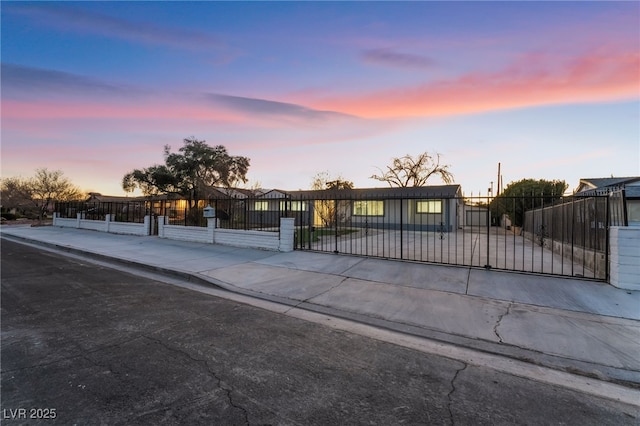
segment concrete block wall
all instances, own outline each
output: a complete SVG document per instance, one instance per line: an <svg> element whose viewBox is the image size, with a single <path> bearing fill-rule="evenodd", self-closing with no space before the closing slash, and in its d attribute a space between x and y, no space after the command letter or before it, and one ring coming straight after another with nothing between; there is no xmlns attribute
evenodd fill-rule
<svg viewBox="0 0 640 426"><path fill-rule="evenodd" d="M168 239L204 243L212 243L208 230L209 228L188 226L172 225L163 225L163 230L162 237Z"/></svg>
<svg viewBox="0 0 640 426"><path fill-rule="evenodd" d="M146 215L145 219L145 223L141 224L139 223L117 222L108 222L108 232L118 234L131 235L144 236L149 235L149 222L150 217Z"/></svg>
<svg viewBox="0 0 640 426"><path fill-rule="evenodd" d="M111 221L111 215L106 215L105 220L91 220L83 219L81 213L78 213L76 219L60 218L59 218L56 212L53 219L53 226L77 228L78 229L85 229L118 234L135 235L142 236L149 235L150 217L146 216L143 224L135 223L115 222Z"/></svg>
<svg viewBox="0 0 640 426"><path fill-rule="evenodd" d="M168 221L166 217L160 216L158 219L158 235L160 238L164 238L176 240L185 241L204 243L212 243L213 241L209 228L188 226L172 225L166 225Z"/></svg>
<svg viewBox="0 0 640 426"><path fill-rule="evenodd" d="M80 219L79 222L79 228L81 229L85 229L98 231L107 232L108 229L106 221Z"/></svg>
<svg viewBox="0 0 640 426"><path fill-rule="evenodd" d="M227 245L238 247L257 248L278 251L279 249L279 236L278 232L255 231L247 230L217 229L215 231L214 242L218 244Z"/></svg>
<svg viewBox="0 0 640 426"><path fill-rule="evenodd" d="M636 227L611 227L610 232L610 283L616 287L629 290L636 290L640 291L640 228Z"/></svg>
<svg viewBox="0 0 640 426"><path fill-rule="evenodd" d="M237 247L256 248L277 251L289 252L293 250L294 238L294 219L288 218L281 219L281 225L280 232L276 232L245 230L221 229L216 227L216 219L208 219L208 224L207 228L182 226L164 225L167 221L165 217L158 217L158 235L162 238L205 243L213 243Z"/></svg>
<svg viewBox="0 0 640 426"><path fill-rule="evenodd" d="M56 213L54 213L53 224L55 226L61 227L78 228L78 219L64 218L59 218Z"/></svg>
<svg viewBox="0 0 640 426"><path fill-rule="evenodd" d="M166 225L168 218L160 216L158 220L158 237L163 238L203 243L214 243L238 247L257 248L285 252L294 251L294 240L295 226L293 218L281 218L280 227L280 232L223 229L217 228L216 218L209 218L207 227L197 227ZM150 235L151 223L151 216L146 216L143 224L118 222L111 221L111 216L107 215L105 221L85 220L79 212L76 219L60 218L54 213L54 226L79 228L119 234L136 235L142 236Z"/></svg>

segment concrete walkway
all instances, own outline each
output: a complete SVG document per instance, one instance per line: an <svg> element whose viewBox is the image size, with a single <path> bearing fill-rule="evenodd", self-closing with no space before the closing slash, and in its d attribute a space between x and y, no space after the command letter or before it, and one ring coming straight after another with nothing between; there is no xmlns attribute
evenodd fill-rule
<svg viewBox="0 0 640 426"><path fill-rule="evenodd" d="M69 228L12 226L2 225L0 235L4 238L32 243L174 275L210 284L238 293L384 328L529 362L534 364L640 388L640 292L626 291L599 282L445 266L300 251L285 253L176 241L151 237L124 236Z"/></svg>

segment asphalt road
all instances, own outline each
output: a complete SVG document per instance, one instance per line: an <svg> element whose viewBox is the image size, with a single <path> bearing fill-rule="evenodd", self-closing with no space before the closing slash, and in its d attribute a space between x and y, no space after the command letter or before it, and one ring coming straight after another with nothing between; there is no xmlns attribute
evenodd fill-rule
<svg viewBox="0 0 640 426"><path fill-rule="evenodd" d="M251 424L314 425L361 424L493 425L502 424L639 425L639 408L440 357L424 353L183 288L2 239L1 256L1 418L3 424L200 424L246 425Z"/></svg>

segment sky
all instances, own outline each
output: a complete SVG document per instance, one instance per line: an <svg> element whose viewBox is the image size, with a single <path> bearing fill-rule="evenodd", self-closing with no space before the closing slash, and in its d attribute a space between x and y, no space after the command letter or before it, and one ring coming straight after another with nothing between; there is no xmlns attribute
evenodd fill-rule
<svg viewBox="0 0 640 426"><path fill-rule="evenodd" d="M466 195L484 195L492 184L497 189L499 162L503 186L523 178L565 180L573 190L581 178L640 176L640 2L484 2L153 2L27 2L1 1L1 177L32 177L38 167L60 171L82 190L123 196L122 177L130 171L162 163L165 144L177 152L185 138L194 137L211 145L224 145L230 154L250 157L249 185L287 190L309 189L314 176L322 172L354 182L357 188L388 186L371 178L398 156L438 153ZM442 184L438 177L428 184Z"/></svg>

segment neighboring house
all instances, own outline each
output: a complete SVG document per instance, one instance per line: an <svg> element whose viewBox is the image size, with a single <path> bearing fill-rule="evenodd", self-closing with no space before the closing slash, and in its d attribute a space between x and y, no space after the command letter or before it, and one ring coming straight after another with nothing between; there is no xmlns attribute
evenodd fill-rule
<svg viewBox="0 0 640 426"><path fill-rule="evenodd" d="M94 192L90 192L88 198L84 201L90 203L96 203L113 202L122 203L136 201L143 201L147 200L147 197L131 197L113 196L103 195L100 193Z"/></svg>
<svg viewBox="0 0 640 426"><path fill-rule="evenodd" d="M247 189L239 188L232 188L217 187L213 188L209 188L210 192L205 198L212 199L234 198L237 199L244 199L256 196L255 192L251 190Z"/></svg>
<svg viewBox="0 0 640 426"><path fill-rule="evenodd" d="M617 190L624 189L629 186L640 186L640 177L611 177L609 178L590 178L580 179L579 185L574 192L574 196L583 196L606 195Z"/></svg>
<svg viewBox="0 0 640 426"><path fill-rule="evenodd" d="M627 224L630 226L640 226L640 181L637 181L625 187L624 191L625 205L626 203Z"/></svg>
<svg viewBox="0 0 640 426"><path fill-rule="evenodd" d="M292 205L289 194L285 191L274 189L270 190L260 189L255 191L254 196L249 200L246 207L247 213L247 220L252 223L262 226L279 226L280 217L292 216L288 213L292 211Z"/></svg>
<svg viewBox="0 0 640 426"><path fill-rule="evenodd" d="M462 225L463 202L461 188L458 184L438 186L395 188L373 188L355 189L290 191L274 190L262 193L260 197L253 200L252 213L260 215L265 222L280 216L283 211L290 217L296 218L296 226L310 225L320 227L345 226L391 229L406 229L451 232Z"/></svg>
<svg viewBox="0 0 640 426"><path fill-rule="evenodd" d="M574 195L578 197L583 197L621 193L624 206L624 212L627 224L630 226L640 226L640 176L634 177L625 177L595 178L581 179L579 184L575 191Z"/></svg>
<svg viewBox="0 0 640 426"><path fill-rule="evenodd" d="M464 225L474 227L486 227L490 222L490 212L488 207L469 204L464 204ZM510 226L509 218L505 216L504 220L508 221Z"/></svg>
<svg viewBox="0 0 640 426"><path fill-rule="evenodd" d="M82 213L85 217L94 219L98 217L102 218L107 214L113 215L112 220L121 220L128 221L130 217L134 217L142 218L146 214L147 208L147 197L134 197L110 196L95 192L90 192L89 197L85 200L84 205L78 213ZM66 213L68 217L73 216L73 212L74 208L70 207Z"/></svg>

